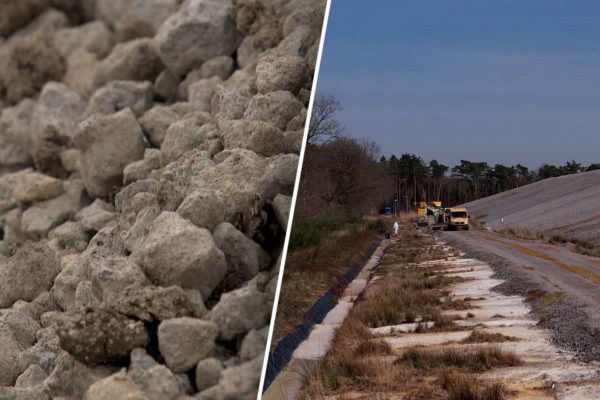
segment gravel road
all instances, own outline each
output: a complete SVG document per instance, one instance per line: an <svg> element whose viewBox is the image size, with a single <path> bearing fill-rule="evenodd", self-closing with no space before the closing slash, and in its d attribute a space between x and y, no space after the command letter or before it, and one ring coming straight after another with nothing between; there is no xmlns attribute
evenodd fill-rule
<svg viewBox="0 0 600 400"><path fill-rule="evenodd" d="M571 252L568 245L555 245L511 239L486 231L471 231L467 232L439 232L440 238L471 256L487 262L493 267L498 277L507 281L496 289L504 293L523 295L529 299L533 312L540 320L540 324L552 330L555 344L576 352L582 361L600 360L600 260Z"/></svg>

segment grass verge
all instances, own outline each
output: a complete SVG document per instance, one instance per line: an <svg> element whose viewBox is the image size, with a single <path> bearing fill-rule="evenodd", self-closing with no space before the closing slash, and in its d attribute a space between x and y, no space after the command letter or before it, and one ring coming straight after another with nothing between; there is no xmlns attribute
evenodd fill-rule
<svg viewBox="0 0 600 400"><path fill-rule="evenodd" d="M490 394L495 390L503 394L503 385L478 382L478 387L468 387L462 384L453 385L439 377L448 370L471 374L499 366L516 365L521 361L512 353L506 353L491 345L476 349L452 350L440 353L428 353L426 349L413 348L400 355L388 343L372 336L370 328L413 322L419 322L417 332L455 329L452 320L441 313L443 309L452 309L453 302L447 299L447 285L462 279L443 275L435 262L448 256L428 237L424 237L410 224L404 224L400 234L400 240L388 249L376 274L381 278L371 284L359 298L341 327L337 329L330 349L319 367L309 375L300 397L306 399L333 397L338 398L387 398L396 395L412 399L464 399L487 400L493 397L460 397L461 393L482 396ZM463 310L468 307L468 300L455 305ZM434 328L427 328L424 322L434 322ZM428 261L427 265L417 263Z"/></svg>
<svg viewBox="0 0 600 400"><path fill-rule="evenodd" d="M346 273L348 269L373 242L380 240L382 236L376 231L361 228L343 235L333 235L325 239L320 239L319 243L304 249L289 252L287 257L281 290L282 296L280 296L271 346L272 349L279 340L292 331L297 325L301 323L308 309L329 289L337 285L340 277Z"/></svg>

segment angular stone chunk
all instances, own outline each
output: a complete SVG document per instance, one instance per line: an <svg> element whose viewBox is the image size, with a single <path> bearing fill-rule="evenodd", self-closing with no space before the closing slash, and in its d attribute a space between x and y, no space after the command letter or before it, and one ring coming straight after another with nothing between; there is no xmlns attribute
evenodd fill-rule
<svg viewBox="0 0 600 400"><path fill-rule="evenodd" d="M62 315L58 320L58 334L60 341L60 346L78 360L86 364L96 364L122 361L128 359L131 351L136 348L148 345L150 338L142 322L133 320L110 310L88 308L77 312Z"/></svg>
<svg viewBox="0 0 600 400"><path fill-rule="evenodd" d="M109 116L96 115L92 116L81 123L75 141L76 146L81 152L81 171L86 190L92 197L103 197L109 194L115 186L120 186L123 178L123 169L127 164L143 158L145 146L141 128L137 122L134 115L130 109L125 109L117 113Z"/></svg>
<svg viewBox="0 0 600 400"><path fill-rule="evenodd" d="M183 317L164 321L159 325L158 332L159 349L164 358L167 365L175 373L186 372L192 368L201 360L209 356L213 351L215 347L215 342L219 330L215 324L211 322L187 317Z"/></svg>
<svg viewBox="0 0 600 400"><path fill-rule="evenodd" d="M225 255L215 244L211 234L208 230L197 227L174 212L162 212L152 223L150 230L141 247L134 255L150 279L156 284L164 286L177 285L183 288L198 289L206 299L222 280L225 274L226 268Z"/></svg>
<svg viewBox="0 0 600 400"><path fill-rule="evenodd" d="M155 38L160 56L167 67L180 75L184 75L192 69L199 67L206 61L214 57L222 55L231 55L236 49L240 39L240 35L232 18L233 2L229 0L187 0L179 11L168 18L158 31Z"/></svg>

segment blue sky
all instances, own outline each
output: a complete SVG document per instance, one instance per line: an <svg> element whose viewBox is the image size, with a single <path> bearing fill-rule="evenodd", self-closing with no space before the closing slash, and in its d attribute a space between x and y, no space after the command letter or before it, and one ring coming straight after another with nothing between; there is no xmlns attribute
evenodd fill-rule
<svg viewBox="0 0 600 400"><path fill-rule="evenodd" d="M521 163L535 169L545 162L559 164L574 159L586 164L600 161L600 0L422 0L404 1L332 0L328 27L318 83L318 93L333 93L343 106L337 118L344 124L349 135L372 139L380 145L382 154L410 152L454 166L460 159L508 164Z"/></svg>

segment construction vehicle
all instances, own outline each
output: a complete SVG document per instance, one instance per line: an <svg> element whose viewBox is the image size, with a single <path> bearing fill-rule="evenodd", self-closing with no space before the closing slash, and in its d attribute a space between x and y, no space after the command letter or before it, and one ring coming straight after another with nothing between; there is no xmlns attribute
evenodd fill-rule
<svg viewBox="0 0 600 400"><path fill-rule="evenodd" d="M434 230L448 230L469 229L469 217L467 209L463 207L443 208L441 201L432 201L428 202L421 201L414 203L417 210L417 225L422 226L427 226Z"/></svg>
<svg viewBox="0 0 600 400"><path fill-rule="evenodd" d="M444 209L444 216L447 230L455 230L462 229L469 230L469 217L467 209L464 207L455 207L453 208L448 208Z"/></svg>

